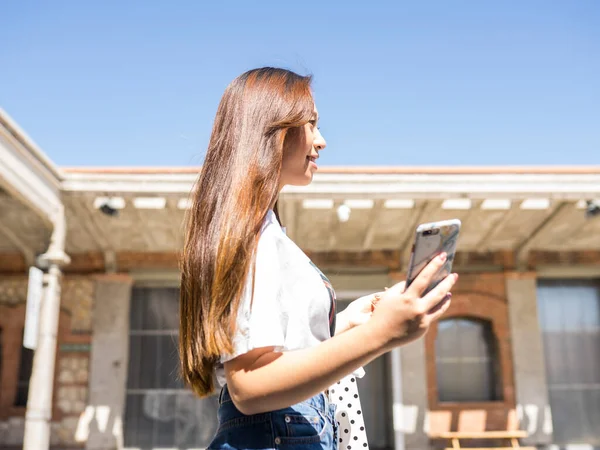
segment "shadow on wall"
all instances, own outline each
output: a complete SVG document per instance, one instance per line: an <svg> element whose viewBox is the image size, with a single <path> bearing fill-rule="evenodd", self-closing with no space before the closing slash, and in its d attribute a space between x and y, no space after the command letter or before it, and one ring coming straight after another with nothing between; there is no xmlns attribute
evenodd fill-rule
<svg viewBox="0 0 600 450"><path fill-rule="evenodd" d="M123 428L122 417L117 414L113 414L109 406L100 405L96 406L88 405L85 410L81 415L75 431L75 442L82 443L88 441L88 448L95 448L96 444L101 447L104 444L112 445L117 444L117 448L123 448Z"/></svg>

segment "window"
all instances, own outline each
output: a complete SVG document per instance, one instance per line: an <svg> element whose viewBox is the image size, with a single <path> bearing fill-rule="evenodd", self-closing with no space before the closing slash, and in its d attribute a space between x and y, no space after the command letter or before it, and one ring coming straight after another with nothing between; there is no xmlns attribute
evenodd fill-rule
<svg viewBox="0 0 600 450"><path fill-rule="evenodd" d="M435 346L438 394L440 402L482 402L502 400L500 376L497 347L490 321L471 318L451 318L439 322Z"/></svg>
<svg viewBox="0 0 600 450"><path fill-rule="evenodd" d="M600 282L569 280L545 280L538 283L538 311L543 340L547 379L554 432L554 443L561 446L573 443L588 444L600 447L600 360Z"/></svg>
<svg viewBox="0 0 600 450"><path fill-rule="evenodd" d="M179 291L175 288L155 288L135 287L133 291L130 312L129 361L126 402L126 410L124 419L125 437L125 447L144 448L205 448L209 443L217 427L217 395L200 400L184 387L179 375L177 342L178 336L178 305Z"/></svg>
<svg viewBox="0 0 600 450"><path fill-rule="evenodd" d="M21 341L21 347L20 356L19 373L17 385L17 391L14 405L18 407L26 407L27 405L28 392L29 388L29 383L32 371L33 363L34 351L23 346L22 345L22 338Z"/></svg>

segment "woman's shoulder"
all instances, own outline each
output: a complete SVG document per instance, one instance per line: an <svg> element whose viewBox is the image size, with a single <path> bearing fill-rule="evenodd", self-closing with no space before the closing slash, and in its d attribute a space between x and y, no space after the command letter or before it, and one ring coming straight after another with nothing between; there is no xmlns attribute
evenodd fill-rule
<svg viewBox="0 0 600 450"><path fill-rule="evenodd" d="M286 235L273 212L269 211L262 228L257 250L257 261L270 261L275 264L294 259L300 258L304 255L301 251Z"/></svg>
<svg viewBox="0 0 600 450"><path fill-rule="evenodd" d="M262 243L264 245L273 242L281 241L285 234L282 229L273 212L270 209L265 219L262 226L260 234L259 243L259 247Z"/></svg>

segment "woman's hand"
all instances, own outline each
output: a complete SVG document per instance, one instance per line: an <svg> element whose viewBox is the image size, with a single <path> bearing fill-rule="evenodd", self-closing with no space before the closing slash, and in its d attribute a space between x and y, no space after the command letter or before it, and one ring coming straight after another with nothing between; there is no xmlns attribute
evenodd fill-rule
<svg viewBox="0 0 600 450"><path fill-rule="evenodd" d="M358 298L350 303L345 310L339 313L336 318L336 335L340 334L356 326L364 324L370 319L375 307L379 301L383 293L379 292Z"/></svg>
<svg viewBox="0 0 600 450"><path fill-rule="evenodd" d="M412 284L405 291L405 282L399 283L382 293L368 325L384 334L384 338L391 348L413 341L424 335L427 331L432 322L440 318L446 311L450 305L451 295L450 291L458 278L458 274L452 274L447 277L426 295L422 297L423 293L431 282L435 275L445 262L447 254L441 254L429 263L421 272Z"/></svg>

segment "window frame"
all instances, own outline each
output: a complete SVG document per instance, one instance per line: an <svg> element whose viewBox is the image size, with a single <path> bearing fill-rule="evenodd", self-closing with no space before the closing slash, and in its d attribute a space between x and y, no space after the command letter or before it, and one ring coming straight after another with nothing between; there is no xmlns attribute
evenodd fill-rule
<svg viewBox="0 0 600 450"><path fill-rule="evenodd" d="M438 333L437 322L432 325L425 337L425 346L428 395L428 403L430 411L446 410L451 411L484 410L490 412L495 411L514 410L516 406L516 390L514 384L513 362L508 313L508 307L506 298L481 292L466 291L454 294L451 308L445 313L444 318L451 318L468 316L490 321L493 333L498 344L497 350L498 368L501 380L500 388L503 400L482 402L439 402L435 358L435 341Z"/></svg>

